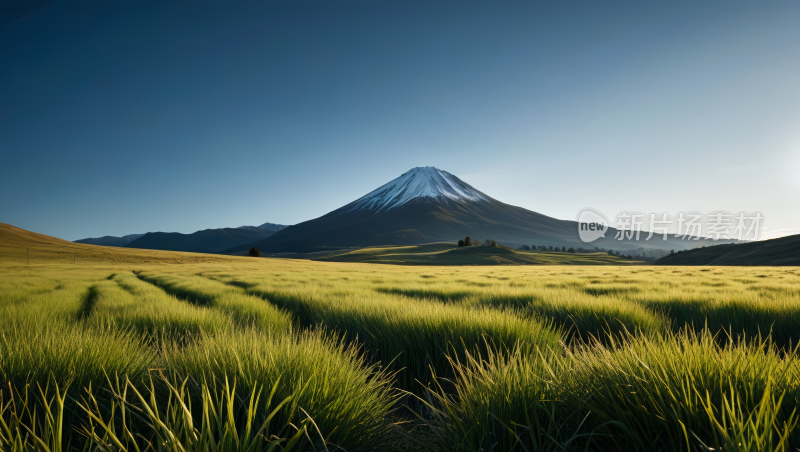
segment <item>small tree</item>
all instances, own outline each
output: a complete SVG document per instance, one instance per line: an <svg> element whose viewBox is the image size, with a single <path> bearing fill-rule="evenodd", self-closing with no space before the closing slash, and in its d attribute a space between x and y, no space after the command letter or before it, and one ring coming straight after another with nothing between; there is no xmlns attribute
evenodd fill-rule
<svg viewBox="0 0 800 452"><path fill-rule="evenodd" d="M608 250L608 255L614 255L614 254L613 250Z"/></svg>
<svg viewBox="0 0 800 452"><path fill-rule="evenodd" d="M468 235L464 240L464 246L472 246L472 242L470 237Z"/></svg>
<svg viewBox="0 0 800 452"><path fill-rule="evenodd" d="M458 242L458 246L460 247L464 247L465 245L465 244L464 240L459 240Z"/></svg>
<svg viewBox="0 0 800 452"><path fill-rule="evenodd" d="M673 254L675 254L675 250L673 248L670 252L671 256Z"/></svg>
<svg viewBox="0 0 800 452"><path fill-rule="evenodd" d="M567 250L568 249L564 246L562 246L561 250L562 252L566 252Z"/></svg>
<svg viewBox="0 0 800 452"><path fill-rule="evenodd" d="M263 257L263 253L256 247L254 247L250 249L248 253L250 257Z"/></svg>
<svg viewBox="0 0 800 452"><path fill-rule="evenodd" d="M491 240L490 247L496 247L498 246L496 241L495 240Z"/></svg>
<svg viewBox="0 0 800 452"><path fill-rule="evenodd" d="M570 253L574 253L576 252L574 248L570 247L567 251Z"/></svg>
<svg viewBox="0 0 800 452"><path fill-rule="evenodd" d="M554 250L553 246L549 246L549 251L553 251Z"/></svg>

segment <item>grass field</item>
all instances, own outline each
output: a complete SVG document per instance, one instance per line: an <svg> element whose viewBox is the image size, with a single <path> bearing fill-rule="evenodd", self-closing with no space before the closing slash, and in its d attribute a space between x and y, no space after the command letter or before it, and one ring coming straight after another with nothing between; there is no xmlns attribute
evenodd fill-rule
<svg viewBox="0 0 800 452"><path fill-rule="evenodd" d="M215 256L70 245L6 230L0 249L0 450L297 450L578 451L797 451L800 446L800 359L795 348L800 334L800 269L793 267L684 267L617 265L412 266ZM20 244L51 258L20 262ZM70 260L66 248L84 258Z"/></svg>
<svg viewBox="0 0 800 452"><path fill-rule="evenodd" d="M644 263L602 253L578 254L563 252L529 251L516 251L508 249L478 246L459 248L453 243L431 243L433 244L406 246L376 246L350 250L322 252L318 253L277 256L276 257L298 258L326 262L349 262L406 265L477 265L481 266L500 265L640 265Z"/></svg>

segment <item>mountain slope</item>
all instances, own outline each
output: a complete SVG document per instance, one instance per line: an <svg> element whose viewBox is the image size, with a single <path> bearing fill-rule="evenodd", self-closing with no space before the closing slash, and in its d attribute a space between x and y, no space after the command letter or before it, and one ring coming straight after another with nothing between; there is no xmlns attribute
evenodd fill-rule
<svg viewBox="0 0 800 452"><path fill-rule="evenodd" d="M677 253L660 259L654 262L660 265L760 265L794 266L800 265L800 234L775 239L737 244L720 245L694 249Z"/></svg>
<svg viewBox="0 0 800 452"><path fill-rule="evenodd" d="M90 238L73 241L77 243L116 247L125 247L130 243L149 234L153 234L145 240L138 242L132 247L144 249L151 249L215 253L221 252L227 248L267 237L287 227L281 224L265 223L259 226L242 226L235 228L210 229L196 232L192 234L170 233L157 232L153 233L127 235L122 237L106 236L98 238ZM250 231L252 234L236 231Z"/></svg>
<svg viewBox="0 0 800 452"><path fill-rule="evenodd" d="M98 238L91 238L76 240L73 243L78 243L96 245L104 246L121 247L146 234L132 234L121 237L109 236L105 236Z"/></svg>
<svg viewBox="0 0 800 452"><path fill-rule="evenodd" d="M235 262L236 257L207 255L166 251L156 251L92 245L72 242L22 229L5 223L0 223L0 262L21 265L57 264L80 265L89 262L101 262L110 264L123 262L136 263Z"/></svg>
<svg viewBox="0 0 800 452"><path fill-rule="evenodd" d="M328 249L382 245L406 245L445 241L454 241L467 236L480 240L493 239L510 246L525 244L569 246L601 246L620 250L638 248L643 242L612 240L616 231L612 229L605 235L610 238L586 244L579 240L577 222L560 220L525 209L500 202L477 190L450 173L431 167L415 168L364 196L321 217L288 227L261 241L229 249L225 252L239 253L254 245L266 252L314 252ZM648 241L647 246L652 248L683 249L687 244L671 239L667 241Z"/></svg>
<svg viewBox="0 0 800 452"><path fill-rule="evenodd" d="M240 226L235 229L244 229L258 232L261 231L266 231L275 232L279 231L289 226L284 225L269 223L265 223L259 226Z"/></svg>
<svg viewBox="0 0 800 452"><path fill-rule="evenodd" d="M125 245L126 248L132 248L179 251L206 253L219 253L229 248L261 240L275 233L274 231L261 230L255 231L247 229L233 228L223 228L221 229L208 229L189 234L156 232L147 234Z"/></svg>

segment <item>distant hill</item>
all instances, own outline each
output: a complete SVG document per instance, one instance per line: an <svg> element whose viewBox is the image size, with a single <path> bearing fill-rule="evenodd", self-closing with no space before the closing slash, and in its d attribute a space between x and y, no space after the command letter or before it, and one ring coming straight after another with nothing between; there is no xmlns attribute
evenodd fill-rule
<svg viewBox="0 0 800 452"><path fill-rule="evenodd" d="M578 224L574 221L561 220L493 199L451 174L433 167L419 167L412 169L395 179L360 198L323 216L288 227L261 241L231 248L226 253L244 253L248 247L256 246L267 253L293 252L298 253L319 252L329 250L384 245L412 245L435 242L452 242L468 236L482 241L490 239L515 248L520 245L590 247L599 247L622 251L645 247L669 251L688 248L687 242L677 239L641 241L629 240L618 241L613 239L616 230L610 227L605 237L589 244L583 243L578 235ZM692 246L714 244L711 240L692 241Z"/></svg>
<svg viewBox="0 0 800 452"><path fill-rule="evenodd" d="M287 225L283 225L270 223L265 223L259 226L240 226L235 229L244 229L258 232L259 231L268 231L275 232L279 231L288 227Z"/></svg>
<svg viewBox="0 0 800 452"><path fill-rule="evenodd" d="M219 253L229 248L261 240L275 233L274 231L264 230L255 230L236 228L222 228L220 229L207 229L190 234L158 232L146 234L126 244L126 248L180 251L203 253Z"/></svg>
<svg viewBox="0 0 800 452"><path fill-rule="evenodd" d="M110 236L83 239L74 241L76 243L116 247L126 247L132 242L137 241L135 248L210 253L218 253L230 247L263 239L288 226L270 223L265 223L259 226L242 226L234 228L209 229L196 232L192 234L153 232L142 234L133 234L120 237ZM136 241L147 235L151 235L146 240Z"/></svg>
<svg viewBox="0 0 800 452"><path fill-rule="evenodd" d="M128 263L148 263L225 262L240 258L228 256L134 249L93 245L73 242L29 231L4 223L0 223L0 262L21 265L59 264L80 265L87 262Z"/></svg>
<svg viewBox="0 0 800 452"><path fill-rule="evenodd" d="M90 238L78 240L75 240L74 243L78 243L96 245L118 247L122 247L146 234L131 234L121 237L109 236L105 236L98 238Z"/></svg>
<svg viewBox="0 0 800 452"><path fill-rule="evenodd" d="M712 246L683 251L660 259L654 262L659 265L729 265L733 266L746 265L795 266L800 264L800 234L775 239L743 243Z"/></svg>
<svg viewBox="0 0 800 452"><path fill-rule="evenodd" d="M605 253L580 254L556 252L530 251L520 251L484 246L476 246L459 248L455 243L433 243L424 245L404 246L386 246L370 247L339 253L331 253L325 256L312 258L317 261L371 263L405 265L647 265L647 263L609 255Z"/></svg>
<svg viewBox="0 0 800 452"><path fill-rule="evenodd" d="M4 223L0 223L0 245L8 247L54 246L65 247L75 246L73 243L62 239L33 232Z"/></svg>

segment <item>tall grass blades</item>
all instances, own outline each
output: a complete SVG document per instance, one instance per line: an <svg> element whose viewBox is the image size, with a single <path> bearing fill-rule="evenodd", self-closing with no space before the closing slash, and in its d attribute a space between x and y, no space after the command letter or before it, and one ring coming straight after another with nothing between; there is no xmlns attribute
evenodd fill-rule
<svg viewBox="0 0 800 452"><path fill-rule="evenodd" d="M52 396L49 383L44 386L37 385L35 389L26 384L21 391L15 391L12 385L0 391L0 450L12 452L67 452L71 450L69 443L64 444L64 419L65 401L68 384L62 388L53 383Z"/></svg>
<svg viewBox="0 0 800 452"><path fill-rule="evenodd" d="M84 314L83 318L92 324L104 326L110 325L120 329L130 329L138 333L161 339L184 340L197 335L202 331L213 334L230 328L232 324L230 318L224 313L204 307L199 307L177 299L154 286L138 279L130 271L113 275L111 279L102 281L92 286L95 296L91 312Z"/></svg>
<svg viewBox="0 0 800 452"><path fill-rule="evenodd" d="M479 309L447 304L432 300L416 300L394 295L377 296L371 293L350 293L343 295L333 291L275 291L261 285L250 285L248 292L259 295L296 314L305 325L322 325L329 329L341 332L348 340L362 342L375 363L379 362L397 372L397 386L403 389L417 389L420 383L424 386L432 381L433 372L443 375L449 374L448 353L459 355L468 350L479 351L486 339L510 349L516 345L528 348L537 346L555 348L559 347L559 334L545 322L521 317L511 310Z"/></svg>
<svg viewBox="0 0 800 452"><path fill-rule="evenodd" d="M593 433L585 428L585 421L588 414L583 407L570 407L563 403L561 380L569 370L569 362L561 358L559 353L551 351L524 353L518 348L509 353L499 353L489 346L486 356L468 354L464 362L452 361L456 376L455 394L450 394L442 385L428 391L425 404L432 420L423 422L435 433L437 451L544 451L587 450L587 446L592 446Z"/></svg>
<svg viewBox="0 0 800 452"><path fill-rule="evenodd" d="M280 401L274 399L279 382L275 383L270 392L262 400L262 387L255 385L244 398L239 397L235 385L226 380L222 382L204 382L200 384L189 379L180 380L170 379L160 375L155 377L159 385L166 388L167 396L160 395L153 380L145 392L141 392L129 381L112 384L112 404L109 415L91 392L87 392L80 407L86 412L89 421L80 428L82 432L98 450L106 452L150 451L199 452L213 452L222 451L239 452L324 450L330 447L315 427L313 419L308 416L296 425L272 423L275 417L285 405L292 403L292 395ZM199 394L199 406L193 403L192 392Z"/></svg>
<svg viewBox="0 0 800 452"><path fill-rule="evenodd" d="M70 381L77 387L83 387L91 383L102 383L105 379L105 373L128 375L133 379L142 376L154 362L156 357L154 351L148 347L142 337L130 330L88 326L51 315L36 317L20 315L11 327L4 328L0 334L0 377L5 384L10 383L19 388L27 384L46 383L53 377L58 384L63 385Z"/></svg>
<svg viewBox="0 0 800 452"><path fill-rule="evenodd" d="M638 450L693 450L698 443L720 447L726 450L737 447L743 435L758 440L759 444L774 444L776 450L788 450L789 435L797 425L794 409L800 402L800 361L795 353L781 353L768 338L739 339L721 347L709 331L697 333L691 331L654 337L631 337L611 348L597 343L581 347L570 356L571 370L563 381L572 406L585 404L596 421L614 423L616 433L630 441L631 447Z"/></svg>
<svg viewBox="0 0 800 452"><path fill-rule="evenodd" d="M244 327L255 327L265 331L272 331L278 333L290 331L292 321L290 316L262 299L245 294L241 289L228 286L213 280L193 275L157 274L150 272L141 272L137 275L143 280L155 285L175 296L201 306L207 306L225 313L231 317L237 325Z"/></svg>
<svg viewBox="0 0 800 452"><path fill-rule="evenodd" d="M166 348L162 362L168 371L177 375L209 380L235 379L238 387L245 391L257 386L275 387L275 397L282 400L291 397L292 401L275 415L275 421L281 425L302 423L306 416L300 409L312 416L316 426L327 440L349 451L354 450L387 447L387 442L392 436L392 427L387 421L398 396L391 386L391 376L373 366L365 364L357 349L319 332L307 332L296 335L267 335L256 330L248 330L207 337L193 346Z"/></svg>

